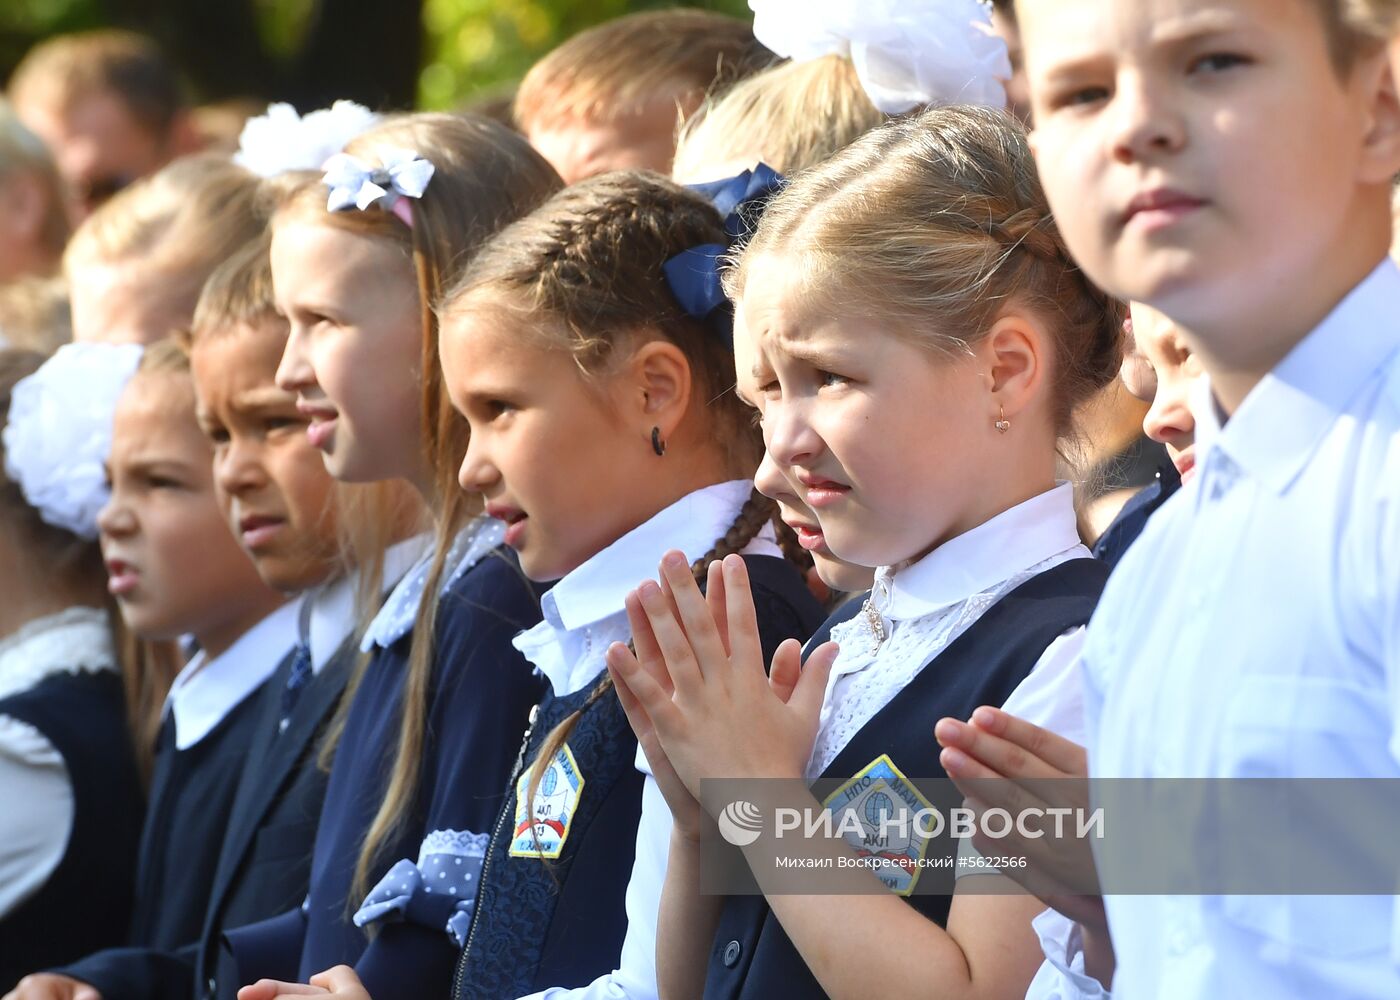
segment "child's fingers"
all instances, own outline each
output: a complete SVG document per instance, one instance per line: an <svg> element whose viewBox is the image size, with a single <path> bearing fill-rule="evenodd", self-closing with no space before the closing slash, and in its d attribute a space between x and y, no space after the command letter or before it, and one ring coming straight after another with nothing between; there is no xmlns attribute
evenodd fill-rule
<svg viewBox="0 0 1400 1000"><path fill-rule="evenodd" d="M635 651L634 661L668 691L674 688L668 669L652 629L650 621L636 591L631 591L623 600L628 619ZM630 649L628 655L633 655Z"/></svg>
<svg viewBox="0 0 1400 1000"><path fill-rule="evenodd" d="M702 671L690 642L673 614L669 603L656 583L646 580L636 592L647 617L675 691L692 696L704 682Z"/></svg>
<svg viewBox="0 0 1400 1000"><path fill-rule="evenodd" d="M618 688L619 700L635 730L639 722L643 728L637 732L656 730L659 724L674 732L679 720L678 711L670 695L645 670L636 667L635 661L626 656L626 646L614 642L605 655L606 663L615 683L622 681Z"/></svg>
<svg viewBox="0 0 1400 1000"><path fill-rule="evenodd" d="M831 670L839 652L839 644L827 641L809 654L788 704L804 716L816 720L819 716ZM787 640L786 643L797 645L796 640Z"/></svg>
<svg viewBox="0 0 1400 1000"><path fill-rule="evenodd" d="M1008 779L956 748L946 747L940 752L939 761L951 780L969 801L976 800L992 807L1004 808L1013 815L1020 815L1030 808L1044 808L1045 802L1029 793L1014 781Z"/></svg>
<svg viewBox="0 0 1400 1000"><path fill-rule="evenodd" d="M662 663L663 659L651 627L650 621L642 606L636 589L626 595L624 602L632 638L632 644L638 660L644 664Z"/></svg>
<svg viewBox="0 0 1400 1000"><path fill-rule="evenodd" d="M331 991L334 995L352 1000L370 1000L370 996L352 967L340 965L313 976L310 980L311 985L322 987Z"/></svg>
<svg viewBox="0 0 1400 1000"><path fill-rule="evenodd" d="M1087 757L1085 748L1051 731L1010 714L1001 709L983 705L973 713L971 724L978 729L1003 739L1019 747L1065 774L1083 776L1087 774Z"/></svg>
<svg viewBox="0 0 1400 1000"><path fill-rule="evenodd" d="M632 655L622 643L614 643L605 654L605 660L620 703L634 732L640 740L652 732L654 727L644 707L633 692L627 680L634 672L643 669L634 662L629 663L626 658Z"/></svg>
<svg viewBox="0 0 1400 1000"><path fill-rule="evenodd" d="M941 745L976 760L998 776L1016 781L1033 780L1062 779L1071 776L1023 747L989 733L977 726L962 723L953 718L944 718L935 725L934 735Z"/></svg>
<svg viewBox="0 0 1400 1000"><path fill-rule="evenodd" d="M707 568L706 603L727 657L731 653L728 632L728 616L724 583L722 560L713 560Z"/></svg>
<svg viewBox="0 0 1400 1000"><path fill-rule="evenodd" d="M761 671L765 661L760 640L751 590L746 566L741 556L729 555L723 561L726 607L731 661L738 664L757 664L757 669Z"/></svg>
<svg viewBox="0 0 1400 1000"><path fill-rule="evenodd" d="M249 986L245 986L238 991L238 1000L276 1000L280 997L291 996L325 995L328 990L306 984L285 982L268 979L263 979Z"/></svg>
<svg viewBox="0 0 1400 1000"><path fill-rule="evenodd" d="M801 647L794 642L786 642L780 645L773 658L769 673L769 687L782 703L788 702L800 678L801 672Z"/></svg>
<svg viewBox="0 0 1400 1000"><path fill-rule="evenodd" d="M698 586L683 553L673 550L663 557L660 567L661 575L669 586L672 602L702 673L725 660L728 655L719 637L707 603Z"/></svg>

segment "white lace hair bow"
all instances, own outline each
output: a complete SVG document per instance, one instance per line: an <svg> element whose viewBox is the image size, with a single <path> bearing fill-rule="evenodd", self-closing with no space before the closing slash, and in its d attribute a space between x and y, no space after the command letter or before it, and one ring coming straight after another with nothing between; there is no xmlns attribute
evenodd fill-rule
<svg viewBox="0 0 1400 1000"><path fill-rule="evenodd" d="M750 0L756 39L777 54L800 62L833 54L849 57L872 104L886 114L901 114L923 105L968 104L1005 108L1005 82L1012 75L1006 44L993 30L988 6L978 0L812 0Z"/></svg>
<svg viewBox="0 0 1400 1000"><path fill-rule="evenodd" d="M405 198L420 199L434 173L434 165L411 150L393 148L382 151L380 166L375 167L349 154L338 153L325 162L323 181L329 189L327 208L333 212L353 207L363 211L378 201L412 227L412 215Z"/></svg>
<svg viewBox="0 0 1400 1000"><path fill-rule="evenodd" d="M113 419L119 396L139 364L143 348L130 344L65 344L33 374L19 381L13 390L3 438L6 474L21 488L27 502L38 511L44 521L87 540L97 538L97 515L110 496L104 466L110 455Z"/></svg>
<svg viewBox="0 0 1400 1000"><path fill-rule="evenodd" d="M348 100L339 100L329 108L318 109L302 116L289 103L274 103L269 105L265 114L249 119L240 133L238 151L234 157L235 163L262 177L271 177L287 171L321 169L327 159L344 148L347 143L379 122L377 115L364 106Z"/></svg>

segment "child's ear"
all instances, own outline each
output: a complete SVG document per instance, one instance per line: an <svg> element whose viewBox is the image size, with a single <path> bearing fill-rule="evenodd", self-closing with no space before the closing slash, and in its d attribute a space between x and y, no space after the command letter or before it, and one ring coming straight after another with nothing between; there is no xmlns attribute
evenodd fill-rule
<svg viewBox="0 0 1400 1000"><path fill-rule="evenodd" d="M1358 84L1363 87L1369 104L1369 127L1366 134L1361 163L1361 181L1370 184L1390 184L1400 169L1400 101L1394 76L1386 52L1382 52L1365 57L1357 68Z"/></svg>
<svg viewBox="0 0 1400 1000"><path fill-rule="evenodd" d="M643 344L634 354L629 365L629 393L638 403L638 414L647 425L647 431L653 426L659 427L663 440L678 426L690 403L692 384L691 366L683 351L676 344L663 340L652 340Z"/></svg>
<svg viewBox="0 0 1400 1000"><path fill-rule="evenodd" d="M1052 348L1052 342L1038 321L1024 311L1008 310L996 320L987 335L977 347L994 401L994 409L1009 416L1022 411L1034 396L1047 372L1048 353Z"/></svg>

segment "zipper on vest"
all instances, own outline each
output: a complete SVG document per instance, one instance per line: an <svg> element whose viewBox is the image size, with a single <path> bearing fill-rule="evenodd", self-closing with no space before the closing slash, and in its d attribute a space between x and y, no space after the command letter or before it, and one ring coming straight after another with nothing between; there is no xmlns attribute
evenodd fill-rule
<svg viewBox="0 0 1400 1000"><path fill-rule="evenodd" d="M507 784L508 793L489 841L478 883L477 899L479 900L481 890L485 885L499 835L507 819L515 799L514 789L524 764L524 760L539 712L539 705L535 704L531 709L520 747ZM474 907L468 937L455 971L452 994L453 1000L460 1000L467 965L480 913L480 907Z"/></svg>

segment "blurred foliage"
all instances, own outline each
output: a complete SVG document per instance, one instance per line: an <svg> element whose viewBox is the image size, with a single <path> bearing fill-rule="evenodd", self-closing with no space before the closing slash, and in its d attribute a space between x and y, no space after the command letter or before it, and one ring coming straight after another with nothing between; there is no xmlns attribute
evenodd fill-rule
<svg viewBox="0 0 1400 1000"><path fill-rule="evenodd" d="M507 92L537 58L578 30L632 11L678 6L702 7L749 17L747 0L705 0L689 3L660 0L423 0L424 55L418 81L419 105L425 108L451 108L468 101L496 96ZM0 73L5 76L32 43L58 33L112 24L143 25L154 5L135 0L0 0ZM263 49L274 60L289 60L306 44L308 33L315 28L318 0L219 0L229 4L250 3ZM258 89L250 80L250 92Z"/></svg>
<svg viewBox="0 0 1400 1000"><path fill-rule="evenodd" d="M101 26L106 21L101 0L0 0L0 69L5 76L33 43L54 34Z"/></svg>

